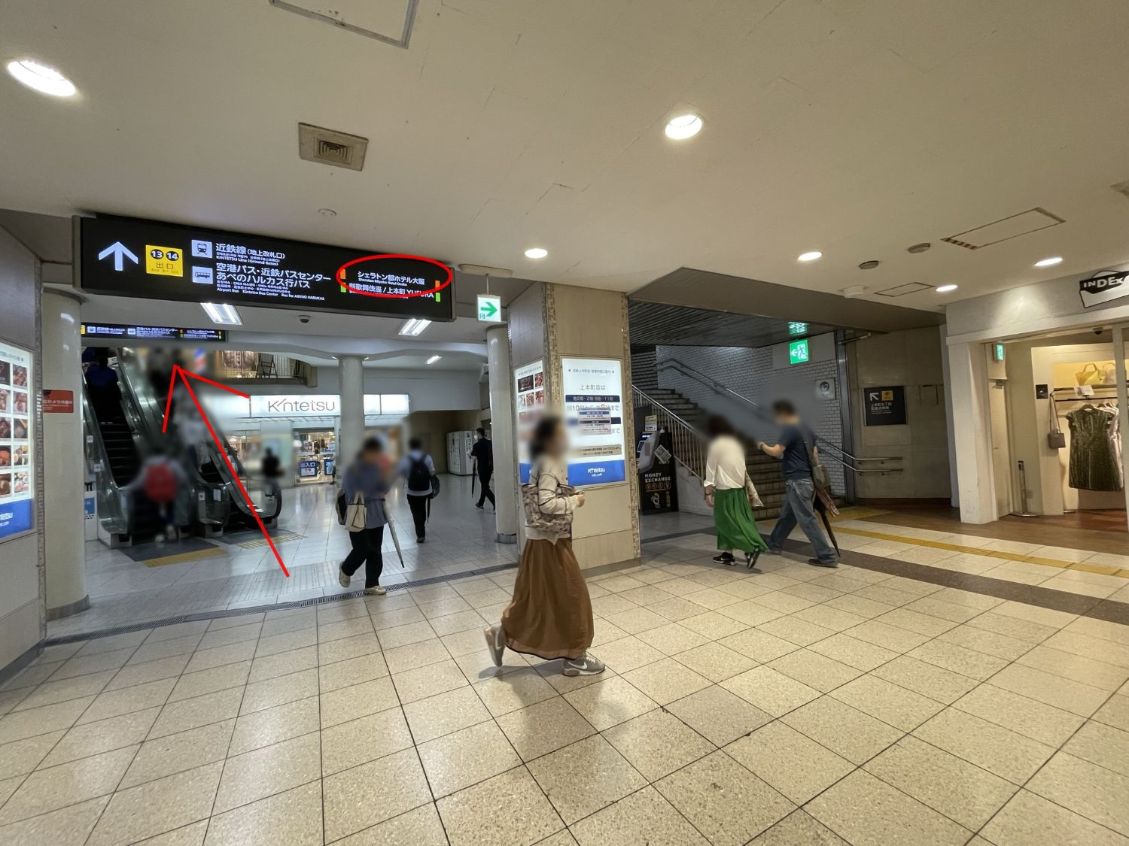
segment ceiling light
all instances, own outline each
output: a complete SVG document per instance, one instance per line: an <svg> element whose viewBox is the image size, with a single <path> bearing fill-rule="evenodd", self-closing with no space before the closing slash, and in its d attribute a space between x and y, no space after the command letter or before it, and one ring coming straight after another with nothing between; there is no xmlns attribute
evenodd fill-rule
<svg viewBox="0 0 1129 846"><path fill-rule="evenodd" d="M867 291L867 287L862 285L856 285L850 286L841 289L841 294L846 298L856 298L861 296Z"/></svg>
<svg viewBox="0 0 1129 846"><path fill-rule="evenodd" d="M528 258L538 260L547 257L548 253L547 249L540 247L532 247L524 250L524 255Z"/></svg>
<svg viewBox="0 0 1129 846"><path fill-rule="evenodd" d="M440 360L442 356L438 355L433 355L427 359L426 364L430 365Z"/></svg>
<svg viewBox="0 0 1129 846"><path fill-rule="evenodd" d="M805 263L815 261L821 258L823 254L818 250L813 250L800 254L797 259L797 261Z"/></svg>
<svg viewBox="0 0 1129 846"><path fill-rule="evenodd" d="M76 86L58 71L51 67L29 59L10 61L7 66L9 74L26 86L45 94L58 97L72 97L76 92Z"/></svg>
<svg viewBox="0 0 1129 846"><path fill-rule="evenodd" d="M1063 259L1061 256L1055 256L1051 257L1045 258L1036 262L1034 266L1037 268L1044 268L1054 266L1062 263Z"/></svg>
<svg viewBox="0 0 1129 846"><path fill-rule="evenodd" d="M430 325L431 321L426 319L418 318L411 318L404 323L399 330L399 335L414 336L418 336Z"/></svg>
<svg viewBox="0 0 1129 846"><path fill-rule="evenodd" d="M949 283L951 284L946 284L936 287L935 291L942 294L947 293L954 291L958 289L958 285Z"/></svg>
<svg viewBox="0 0 1129 846"><path fill-rule="evenodd" d="M688 113L672 117L667 123L664 131L667 138L674 140L685 140L696 136L701 130L703 126L702 118L698 115L693 113Z"/></svg>
<svg viewBox="0 0 1129 846"><path fill-rule="evenodd" d="M880 264L879 260L866 260L859 264L859 269L864 270L868 270L877 268Z"/></svg>
<svg viewBox="0 0 1129 846"><path fill-rule="evenodd" d="M242 321L236 309L232 306L228 304L201 303L202 307L212 322L221 325L241 325Z"/></svg>

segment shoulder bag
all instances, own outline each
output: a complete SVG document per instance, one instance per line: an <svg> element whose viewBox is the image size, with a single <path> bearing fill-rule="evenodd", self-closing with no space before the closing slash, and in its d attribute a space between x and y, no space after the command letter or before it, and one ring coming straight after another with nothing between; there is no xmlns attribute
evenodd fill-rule
<svg viewBox="0 0 1129 846"><path fill-rule="evenodd" d="M531 472L529 482L521 487L523 508L527 527L535 530L543 534L560 537L568 536L571 532L572 519L570 514L547 514L540 509L538 481L540 477L540 471L535 472ZM558 483L558 494L571 495L572 489L568 486Z"/></svg>
<svg viewBox="0 0 1129 846"><path fill-rule="evenodd" d="M1058 423L1057 412L1053 398L1048 404L1050 419L1050 430L1047 435L1048 448L1055 450L1063 449L1066 445L1065 435L1061 430Z"/></svg>
<svg viewBox="0 0 1129 846"><path fill-rule="evenodd" d="M345 525L348 531L353 532L363 531L366 527L367 519L367 511L362 492L357 492L354 497L353 501L347 507L346 512Z"/></svg>

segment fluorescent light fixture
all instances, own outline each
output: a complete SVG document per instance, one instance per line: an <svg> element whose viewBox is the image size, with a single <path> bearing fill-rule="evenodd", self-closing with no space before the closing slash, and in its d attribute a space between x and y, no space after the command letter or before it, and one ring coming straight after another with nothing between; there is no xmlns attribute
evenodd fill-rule
<svg viewBox="0 0 1129 846"><path fill-rule="evenodd" d="M664 131L667 138L674 140L686 140L695 136L700 132L703 126L702 118L698 115L693 113L688 113L672 117L667 123Z"/></svg>
<svg viewBox="0 0 1129 846"><path fill-rule="evenodd" d="M938 285L935 289L936 292L941 294L948 293L954 291L958 289L958 285L949 283L951 284Z"/></svg>
<svg viewBox="0 0 1129 846"><path fill-rule="evenodd" d="M399 335L406 336L418 336L430 325L431 321L426 319L418 318L411 318L404 323L399 330Z"/></svg>
<svg viewBox="0 0 1129 846"><path fill-rule="evenodd" d="M548 253L547 249L540 247L532 247L525 250L524 255L528 258L538 260L547 257Z"/></svg>
<svg viewBox="0 0 1129 846"><path fill-rule="evenodd" d="M1055 256L1051 257L1045 258L1036 262L1034 266L1037 268L1044 268L1054 266L1062 263L1063 259L1061 256Z"/></svg>
<svg viewBox="0 0 1129 846"><path fill-rule="evenodd" d="M212 322L221 325L241 325L242 321L236 309L232 306L228 304L201 303L202 307Z"/></svg>
<svg viewBox="0 0 1129 846"><path fill-rule="evenodd" d="M793 336L797 336L807 334L808 330L808 323L798 321L789 322L788 326L789 334Z"/></svg>
<svg viewBox="0 0 1129 846"><path fill-rule="evenodd" d="M76 92L76 88L73 83L57 70L53 68L30 59L22 59L9 62L7 68L9 74L24 85L41 93L57 97L72 97Z"/></svg>
<svg viewBox="0 0 1129 846"><path fill-rule="evenodd" d="M797 260L804 263L815 261L819 259L823 256L822 252L818 250L811 250L798 255Z"/></svg>
<svg viewBox="0 0 1129 846"><path fill-rule="evenodd" d="M442 356L438 355L433 355L427 359L426 364L430 365L440 360Z"/></svg>

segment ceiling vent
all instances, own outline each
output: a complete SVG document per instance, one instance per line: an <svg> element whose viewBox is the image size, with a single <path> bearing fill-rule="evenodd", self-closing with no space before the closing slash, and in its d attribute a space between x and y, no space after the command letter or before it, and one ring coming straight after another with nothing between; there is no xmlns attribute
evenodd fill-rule
<svg viewBox="0 0 1129 846"><path fill-rule="evenodd" d="M922 283L905 283L900 285L874 292L877 295L889 298L896 298L926 290L932 289L933 286Z"/></svg>
<svg viewBox="0 0 1129 846"><path fill-rule="evenodd" d="M971 250L976 250L1059 225L1065 222L1063 219L1041 208L1034 208L952 236L943 238L942 241Z"/></svg>
<svg viewBox="0 0 1129 846"><path fill-rule="evenodd" d="M299 123L299 156L303 160L359 171L363 169L369 139L303 123Z"/></svg>
<svg viewBox="0 0 1129 846"><path fill-rule="evenodd" d="M393 46L404 49L408 49L417 11L418 0L334 0L331 8L325 0L269 0L271 5L285 11Z"/></svg>

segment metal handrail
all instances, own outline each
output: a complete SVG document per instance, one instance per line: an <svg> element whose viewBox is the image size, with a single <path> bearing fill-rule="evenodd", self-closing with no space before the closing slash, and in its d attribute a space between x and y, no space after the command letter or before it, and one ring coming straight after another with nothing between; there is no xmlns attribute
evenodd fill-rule
<svg viewBox="0 0 1129 846"><path fill-rule="evenodd" d="M111 472L109 458L98 423L84 385L82 393L82 408L85 433L84 444L84 456L88 469L94 480L98 520L103 529L110 534L129 534L131 528L128 492L116 484Z"/></svg>
<svg viewBox="0 0 1129 846"><path fill-rule="evenodd" d="M693 426L637 387L632 385L633 408L650 406L657 419L657 423L671 436L673 458L692 474L704 480L708 448L708 439Z"/></svg>

